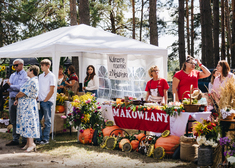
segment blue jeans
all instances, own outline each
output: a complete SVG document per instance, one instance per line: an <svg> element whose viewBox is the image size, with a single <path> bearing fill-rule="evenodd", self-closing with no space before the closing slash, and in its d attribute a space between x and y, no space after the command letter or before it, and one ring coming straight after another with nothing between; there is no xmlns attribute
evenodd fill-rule
<svg viewBox="0 0 235 168"><path fill-rule="evenodd" d="M98 94L97 90L85 90L85 93L91 92L89 93L95 93L95 98L97 101L98 95Z"/></svg>
<svg viewBox="0 0 235 168"><path fill-rule="evenodd" d="M42 127L41 122L40 122L40 139L37 139L38 141L45 140L49 141L49 137L51 128L51 108L53 104L53 103L49 101L45 102L41 101L40 103L39 118L39 122L40 120L41 121L43 116L44 116L45 121L44 123L45 127L43 132L42 134L41 125Z"/></svg>
<svg viewBox="0 0 235 168"><path fill-rule="evenodd" d="M19 142L19 139L20 135L16 133L16 125L17 115L17 111L12 109L13 108L11 108L14 103L14 99L13 101L10 97L9 102L9 108L10 120L13 127L12 135L13 137L13 141L18 142ZM23 137L22 138L22 142L25 142L23 143L27 142L27 139Z"/></svg>

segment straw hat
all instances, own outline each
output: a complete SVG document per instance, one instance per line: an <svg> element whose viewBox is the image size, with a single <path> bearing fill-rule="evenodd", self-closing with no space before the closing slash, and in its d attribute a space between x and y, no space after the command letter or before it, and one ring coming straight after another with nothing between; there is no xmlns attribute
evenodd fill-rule
<svg viewBox="0 0 235 168"><path fill-rule="evenodd" d="M201 90L197 89L199 90L194 90L191 96L191 98L200 100L202 98L202 94Z"/></svg>

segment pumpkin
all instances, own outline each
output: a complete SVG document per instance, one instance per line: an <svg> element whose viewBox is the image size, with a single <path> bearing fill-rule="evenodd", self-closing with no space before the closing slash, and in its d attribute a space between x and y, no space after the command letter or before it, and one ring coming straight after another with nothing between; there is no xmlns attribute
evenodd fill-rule
<svg viewBox="0 0 235 168"><path fill-rule="evenodd" d="M65 111L65 107L62 105L56 105L56 112L61 113L63 113Z"/></svg>
<svg viewBox="0 0 235 168"><path fill-rule="evenodd" d="M135 150L138 148L139 142L138 140L132 140L131 143L132 149Z"/></svg>
<svg viewBox="0 0 235 168"><path fill-rule="evenodd" d="M145 140L146 136L145 138L144 136L146 135L144 133L140 133L140 134L134 136L140 141L141 139L141 137L142 139L142 141ZM143 139L142 136L143 137L144 137Z"/></svg>
<svg viewBox="0 0 235 168"><path fill-rule="evenodd" d="M84 129L83 133L80 133L79 136L79 141L83 144L91 144L94 132L94 131L91 127L89 130L89 128L85 130Z"/></svg>
<svg viewBox="0 0 235 168"><path fill-rule="evenodd" d="M126 143L130 143L131 142L127 139L126 138L122 139L119 143L119 148L122 150L123 145Z"/></svg>
<svg viewBox="0 0 235 168"><path fill-rule="evenodd" d="M174 152L177 147L178 144L179 146L180 141L180 137L174 135L170 135L166 137L162 137L158 138L155 144L155 148L159 147L163 147L166 153L166 154L171 155L173 155Z"/></svg>
<svg viewBox="0 0 235 168"><path fill-rule="evenodd" d="M118 129L119 129L121 128L115 125L113 126L107 126L102 130L103 134L103 137L108 136L110 136L110 134L113 130ZM123 131L121 130L117 130L115 131L111 134L115 134L117 137L120 132L121 135Z"/></svg>

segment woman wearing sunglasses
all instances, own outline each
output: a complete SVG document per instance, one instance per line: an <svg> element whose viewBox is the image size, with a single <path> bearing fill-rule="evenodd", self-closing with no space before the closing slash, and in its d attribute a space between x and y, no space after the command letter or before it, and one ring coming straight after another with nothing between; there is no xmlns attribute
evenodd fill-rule
<svg viewBox="0 0 235 168"><path fill-rule="evenodd" d="M175 93L175 101L179 101L185 98L189 98L188 92L187 94L184 94L185 91L189 91L190 90L190 86L193 85L193 88L198 88L198 79L205 78L211 75L210 71L203 65L202 65L198 59L194 59L193 57L189 56L187 56L187 58L183 65L181 70L175 73L174 78L173 76L172 89L174 95ZM197 64L198 64L202 71L195 70L196 63Z"/></svg>
<svg viewBox="0 0 235 168"><path fill-rule="evenodd" d="M152 66L148 71L149 77L150 75L151 80L147 82L146 88L145 90L147 93L146 97L146 101L157 102L158 104L162 104L164 99L165 104L166 102L167 104L167 91L169 88L169 86L166 80L162 78L159 77L159 71L160 71L158 67L156 66Z"/></svg>

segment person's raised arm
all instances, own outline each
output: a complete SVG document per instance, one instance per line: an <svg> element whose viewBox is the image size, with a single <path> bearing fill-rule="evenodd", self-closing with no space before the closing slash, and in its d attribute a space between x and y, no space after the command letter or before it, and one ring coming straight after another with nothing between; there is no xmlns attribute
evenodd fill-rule
<svg viewBox="0 0 235 168"><path fill-rule="evenodd" d="M208 69L208 68L201 64L201 63L198 59L194 59L198 62L197 63L201 69L202 70L199 74L199 78L202 79L200 78L205 78L211 75L211 73Z"/></svg>
<svg viewBox="0 0 235 168"><path fill-rule="evenodd" d="M179 99L177 90L180 80L178 78L174 77L172 83L172 88L173 96L175 93L175 101L179 102Z"/></svg>

